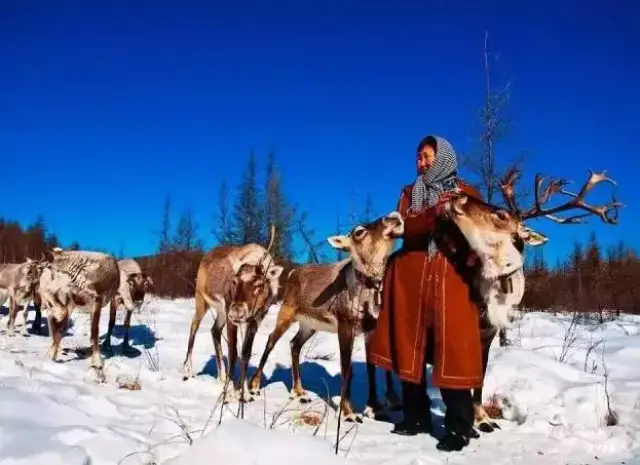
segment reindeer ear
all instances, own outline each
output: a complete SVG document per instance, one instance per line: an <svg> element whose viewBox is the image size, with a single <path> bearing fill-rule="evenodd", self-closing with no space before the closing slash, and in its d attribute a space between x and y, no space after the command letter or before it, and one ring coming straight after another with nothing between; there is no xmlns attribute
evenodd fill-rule
<svg viewBox="0 0 640 465"><path fill-rule="evenodd" d="M526 245L533 246L539 246L544 244L548 241L548 237L547 237L542 234L537 232L530 228L526 226L521 226L518 231L519 237L524 241Z"/></svg>
<svg viewBox="0 0 640 465"><path fill-rule="evenodd" d="M269 267L269 268L265 274L266 278L269 280L278 279L281 275L284 270L285 269L281 266L276 265Z"/></svg>
<svg viewBox="0 0 640 465"><path fill-rule="evenodd" d="M27 264L31 264L33 261L31 258L27 257L26 262Z"/></svg>
<svg viewBox="0 0 640 465"><path fill-rule="evenodd" d="M337 249L342 250L348 251L351 243L350 237L345 235L334 235L336 236L331 236L327 238L328 241L331 246Z"/></svg>

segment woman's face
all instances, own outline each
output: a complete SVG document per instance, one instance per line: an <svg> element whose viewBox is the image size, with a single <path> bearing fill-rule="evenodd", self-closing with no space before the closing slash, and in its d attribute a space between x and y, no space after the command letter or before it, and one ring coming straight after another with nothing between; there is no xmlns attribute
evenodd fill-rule
<svg viewBox="0 0 640 465"><path fill-rule="evenodd" d="M435 157L435 152L434 148L428 145L425 145L420 152L417 153L416 160L416 166L418 174L422 174L433 164Z"/></svg>

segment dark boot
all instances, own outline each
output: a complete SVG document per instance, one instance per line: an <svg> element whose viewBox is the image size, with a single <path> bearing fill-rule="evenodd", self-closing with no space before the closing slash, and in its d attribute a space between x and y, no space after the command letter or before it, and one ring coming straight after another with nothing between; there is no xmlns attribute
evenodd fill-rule
<svg viewBox="0 0 640 465"><path fill-rule="evenodd" d="M437 445L437 449L443 451L460 451L469 444L471 437L476 437L473 430L473 407L471 391L467 389L441 389L441 395L446 408L444 423L445 430L445 434L440 440Z"/></svg>
<svg viewBox="0 0 640 465"><path fill-rule="evenodd" d="M429 434L431 431L430 400L426 393L426 382L419 384L402 381L402 387L403 401L402 405L403 415L403 420L395 425L394 429L391 432L395 434L407 436L413 436L419 434Z"/></svg>

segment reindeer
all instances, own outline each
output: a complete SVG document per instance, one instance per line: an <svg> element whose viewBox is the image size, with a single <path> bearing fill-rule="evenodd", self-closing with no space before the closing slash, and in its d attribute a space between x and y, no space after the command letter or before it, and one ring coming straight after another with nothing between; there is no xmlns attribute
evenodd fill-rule
<svg viewBox="0 0 640 465"><path fill-rule="evenodd" d="M263 369L269 355L278 341L294 322L299 322L299 330L290 343L291 348L293 385L291 395L304 403L309 400L301 383L299 368L300 351L305 343L318 331L337 333L340 351L342 383L341 412L347 421L363 422L354 412L350 400L351 368L352 351L355 337L363 333L368 334L373 330L379 313L382 281L387 261L393 249L396 239L404 233L404 223L400 214L395 211L368 224L359 225L352 229L349 234L329 237L328 241L334 248L348 252L350 257L339 262L327 264L311 264L298 267L290 272L275 327L269 337L258 367L249 384L250 394L258 394Z"/></svg>
<svg viewBox="0 0 640 465"><path fill-rule="evenodd" d="M592 206L586 203L585 197L596 185L605 182L616 185L615 181L608 177L605 171L599 173L589 170L589 177L577 194L564 189L569 184L566 180L550 178L545 186L545 177L539 174L534 178L534 203L530 208L523 210L515 202L514 187L521 173L512 167L500 181L500 187L507 209L497 207L461 193L454 194L447 203L445 217L453 222L480 259L481 269L474 277L474 285L486 307L486 318L481 319L481 332L483 367L483 375L486 374L490 346L499 328L508 328L515 309L522 299L525 284L523 251L525 245L538 246L547 242L548 238L525 225L525 221L536 218L546 218L560 224L581 224L584 218L594 215L598 217L606 224L615 225L618 221L618 209L624 206L613 198L611 202L601 206ZM491 421L482 405L482 388L474 389L473 396L476 425L482 432L491 432L497 425ZM570 198L566 201L553 207L545 207L555 194L561 194ZM570 210L580 210L584 213L568 217L560 217L556 214Z"/></svg>
<svg viewBox="0 0 640 465"><path fill-rule="evenodd" d="M147 274L143 272L138 262L133 259L124 259L117 262L120 273L120 282L118 290L115 296L111 301L110 306L110 315L107 332L103 345L103 350L111 350L111 337L115 323L117 310L121 306L125 307L126 312L124 324L124 336L122 347L124 351L130 350L129 341L129 332L131 319L133 312L140 309L147 294L153 291L154 286L152 280Z"/></svg>
<svg viewBox="0 0 640 465"><path fill-rule="evenodd" d="M22 335L28 335L27 328L27 322L28 304L34 297L36 288L42 269L42 265L38 262L28 258L24 263L10 263L0 264L0 307L9 299L9 319L7 329L8 333L12 335L14 331L15 320L18 312L19 306L23 304L23 320Z"/></svg>
<svg viewBox="0 0 640 465"><path fill-rule="evenodd" d="M103 366L99 342L99 322L102 307L112 300L117 293L120 281L120 273L116 259L110 255L99 252L66 250L56 247L48 258L39 280L39 292L43 307L48 310L48 322L52 343L49 352L50 359L56 361L62 336L72 312L76 307L91 313L91 340L93 352L89 361L90 366L100 370Z"/></svg>
<svg viewBox="0 0 640 465"><path fill-rule="evenodd" d="M183 381L193 376L191 356L195 337L201 321L210 306L216 309L215 320L211 330L215 351L219 382L226 384L227 380L231 379L237 355L237 327L242 324L248 325L242 349L241 382L243 386L254 337L258 327L279 292L279 281L284 267L274 264L270 251L274 240L275 230L272 226L270 243L266 249L261 245L253 243L240 246L223 245L214 248L202 259L197 273L195 297L195 312L192 320L186 355L183 365ZM221 335L226 325L229 353L228 358L229 366L225 368L222 356ZM252 400L249 396L240 400Z"/></svg>

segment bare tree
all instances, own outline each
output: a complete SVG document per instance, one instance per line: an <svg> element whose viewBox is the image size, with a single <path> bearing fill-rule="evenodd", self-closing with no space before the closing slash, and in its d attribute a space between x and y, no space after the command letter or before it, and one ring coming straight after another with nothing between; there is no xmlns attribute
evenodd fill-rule
<svg viewBox="0 0 640 465"><path fill-rule="evenodd" d="M376 212L373 203L372 195L368 194L365 199L365 201L360 221L366 223L374 220L376 216Z"/></svg>
<svg viewBox="0 0 640 465"><path fill-rule="evenodd" d="M321 263L325 261L325 256L320 251L325 242L315 240L316 231L308 225L308 217L306 212L302 212L296 222L297 230L300 235L307 250L307 262L316 263Z"/></svg>
<svg viewBox="0 0 640 465"><path fill-rule="evenodd" d="M498 57L488 50L488 31L484 41L484 65L485 75L484 98L479 112L480 134L477 148L466 155L462 156L461 164L470 175L470 181L484 196L486 201L490 203L498 203L497 195L500 191L499 180L507 164L518 166L525 162L526 154L520 154L510 159L502 160L497 157L496 146L507 136L511 129L511 121L508 114L508 107L511 87L510 82L500 85L494 85L489 61L494 60ZM499 332L500 346L508 345L508 340L504 329ZM524 196L527 192L518 192L518 196Z"/></svg>
<svg viewBox="0 0 640 465"><path fill-rule="evenodd" d="M172 202L171 197L168 193L165 198L165 201L163 206L159 229L153 232L158 239L157 252L161 254L169 252L172 248L171 233L171 216Z"/></svg>
<svg viewBox="0 0 640 465"><path fill-rule="evenodd" d="M198 226L194 218L191 208L187 207L181 215L178 224L174 241L174 246L175 250L180 251L189 252L202 249L202 241L199 239L197 234Z"/></svg>

